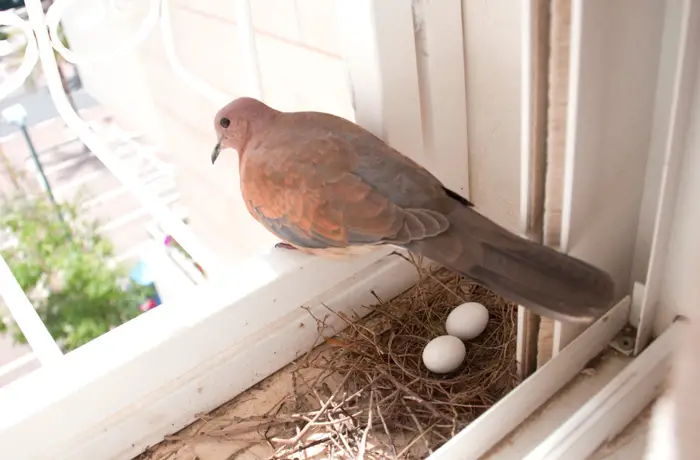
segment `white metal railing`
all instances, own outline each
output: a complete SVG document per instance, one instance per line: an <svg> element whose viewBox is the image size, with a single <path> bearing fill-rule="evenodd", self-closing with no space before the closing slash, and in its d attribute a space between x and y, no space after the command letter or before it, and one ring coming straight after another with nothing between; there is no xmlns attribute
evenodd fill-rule
<svg viewBox="0 0 700 460"><path fill-rule="evenodd" d="M27 43L23 60L19 68L0 84L0 99L4 99L11 93L22 85L30 75L39 58L39 55L36 41L34 37L31 25L15 14L7 11L2 11L0 14L0 25L4 25L16 27L22 30L26 37Z"/></svg>
<svg viewBox="0 0 700 460"><path fill-rule="evenodd" d="M42 365L50 364L63 356L61 351L12 273L4 259L0 255L0 287L3 299L14 320L23 333L29 344Z"/></svg>
<svg viewBox="0 0 700 460"><path fill-rule="evenodd" d="M40 0L26 0L27 22L10 11L0 12L0 24L16 27L23 31L27 39L26 53L19 68L0 84L0 99L6 97L21 86L31 73L37 62L41 63L50 94L59 114L66 124L110 171L156 219L162 228L175 238L190 255L196 260L209 276L220 272L221 264L215 254L202 244L183 222L130 171L113 153L106 142L89 125L84 122L71 106L63 89L58 72L54 50L69 62L76 64L97 65L131 51L145 40L159 22L168 62L178 77L204 97L218 104L228 103L229 96L188 72L179 60L175 50L167 0L150 0L147 14L134 35L123 40L114 48L87 54L79 54L63 46L58 35L58 28L62 15L75 0L56 0L45 13ZM43 365L56 361L62 353L31 304L4 260L0 256L0 293L18 326L22 331L37 358ZM237 11L244 16L240 19L246 27L240 27L242 34L249 34L243 45L247 48L248 64L241 67L250 90L256 96L261 97L259 73L253 39L249 0L235 0ZM107 8L113 12L119 12L122 8L113 0L109 0Z"/></svg>

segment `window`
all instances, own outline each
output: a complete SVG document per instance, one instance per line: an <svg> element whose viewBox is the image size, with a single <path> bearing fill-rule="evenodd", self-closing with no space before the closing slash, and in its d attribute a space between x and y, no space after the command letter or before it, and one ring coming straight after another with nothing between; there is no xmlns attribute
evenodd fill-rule
<svg viewBox="0 0 700 460"><path fill-rule="evenodd" d="M126 67L113 66L107 74L115 78L101 88L124 84L140 99L151 86L177 94L178 98L153 97L134 118L145 127L155 111L164 115L149 128L163 136L186 127L189 120L208 120L213 106L232 97L227 82L236 80L243 92L277 100L281 109L302 105L322 109L335 105L353 108L345 114L434 171L449 187L467 194L498 221L514 228L519 225L518 206L528 183L521 181L520 122L533 100L519 96L530 91L535 67L519 74L537 27L520 27L536 15L538 1L527 2L522 11L509 4L456 1L408 3L402 0L337 0L338 42L327 39L328 28L298 30L299 24L285 24L285 14L255 16L259 4L243 0L181 4L154 0L145 5L132 2L94 2L97 20L103 8L139 12L128 38L113 53L86 53L96 68L115 62L138 62L139 76ZM320 260L293 253L259 250L269 243L241 218L241 235L251 236L255 253L237 253L238 263L227 265L219 258L221 236L212 231L205 246L181 219L135 179L104 140L76 115L63 92L39 0L27 0L28 24L9 13L0 14L0 22L22 27L31 38L17 77L0 83L1 97L30 73L39 55L58 114L116 177L138 197L154 218L150 231L159 239L170 234L205 272L207 280L199 278L178 251L171 254L195 282L176 299L111 331L64 356L58 350L4 264L0 264L0 284L6 302L29 339L43 367L0 391L0 438L12 453L58 458L95 458L128 457L239 393L296 358L316 341L315 327L298 328L309 317L299 306L319 307L322 302L346 311L370 299L370 290L385 298L399 293L415 281L415 270L388 250L348 261ZM657 83L659 67L677 77L675 49L668 31L677 31L681 43L696 26L696 9L686 0L682 8L647 2L643 6L622 4L612 6L575 0L571 4L571 42L565 146L557 151L561 154L562 248L607 269L626 287L636 249L628 242L638 227L650 133L658 108L651 94L677 86ZM555 393L612 339L636 312L625 287L620 288L620 304L585 332L559 326L561 353L480 420L454 438L435 458L455 458L468 445L476 456L487 451ZM191 186L211 181L236 214L235 188L229 176L202 175L191 162L192 172L184 178ZM45 17L54 36L60 18L70 26L69 1L56 1ZM216 39L235 14L237 25L229 60ZM203 57L215 60L221 72L204 72L186 63ZM185 35L177 32L195 26L187 14L198 15L201 33ZM296 86L307 85L329 96L314 100ZM130 114L130 105L106 90L116 108ZM43 444L19 444L36 433L46 433ZM200 151L198 140L182 142L183 150ZM351 92L333 77L349 74ZM192 119L182 120L173 115L183 105ZM630 53L641 39L650 53ZM288 79L288 88L274 84L272 74ZM319 74L303 71L317 64L326 70ZM54 44L70 60L82 58ZM137 43L146 51L142 60L134 52ZM125 31L115 27L106 32L116 36ZM202 139L211 126L202 121ZM306 53L289 44L297 39ZM159 23L161 35L148 34ZM633 86L628 84L631 74L639 79ZM628 186L619 188L621 174Z"/></svg>

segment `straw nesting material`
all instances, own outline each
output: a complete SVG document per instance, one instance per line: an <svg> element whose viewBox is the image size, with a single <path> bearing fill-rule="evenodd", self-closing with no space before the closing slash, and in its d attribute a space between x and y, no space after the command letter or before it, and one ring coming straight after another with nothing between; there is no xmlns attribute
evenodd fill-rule
<svg viewBox="0 0 700 460"><path fill-rule="evenodd" d="M328 315L335 315L347 322L348 328L333 337L323 337L324 343L281 372L289 372L291 379L289 391L276 403L262 413L246 416L225 417L217 421L213 415L189 435L170 438L169 457L157 456L155 451L142 458L156 460L175 460L176 445L203 439L245 440L227 459L266 458L259 455L261 445L266 445L268 459L346 459L424 458L517 386L515 359L517 310L513 304L445 269L432 272L419 268L420 280L416 285L396 298L386 301L381 298L364 319L352 319L328 309ZM489 309L490 318L486 330L478 337L467 342L467 357L459 369L447 375L436 375L425 369L421 356L424 346L432 339L445 333L445 320L453 307L468 301L480 302ZM317 318L320 334L324 335L324 318ZM234 407L241 396L227 404L228 409Z"/></svg>

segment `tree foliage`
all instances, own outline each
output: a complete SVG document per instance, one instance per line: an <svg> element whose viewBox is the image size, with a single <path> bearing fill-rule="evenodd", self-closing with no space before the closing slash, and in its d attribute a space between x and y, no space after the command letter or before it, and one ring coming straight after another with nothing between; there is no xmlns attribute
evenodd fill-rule
<svg viewBox="0 0 700 460"><path fill-rule="evenodd" d="M139 314L138 306L145 298L146 288L127 282L128 278L124 269L113 263L114 253L112 243L98 232L98 222L80 218L79 203L60 203L61 220L53 203L43 196L17 198L7 202L0 209L0 227L7 235L16 240L16 245L3 251L2 255L54 338L64 350L71 350L84 344ZM8 328L17 342L27 342L15 323L0 323L0 328Z"/></svg>

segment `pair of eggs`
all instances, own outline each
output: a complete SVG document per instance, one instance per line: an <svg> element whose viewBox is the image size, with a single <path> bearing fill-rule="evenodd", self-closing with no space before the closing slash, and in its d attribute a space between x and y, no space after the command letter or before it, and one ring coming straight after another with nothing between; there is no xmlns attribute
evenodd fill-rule
<svg viewBox="0 0 700 460"><path fill-rule="evenodd" d="M482 304L475 302L468 302L457 307L451 311L446 320L446 330L448 335L440 336L430 341L425 347L422 354L423 363L431 372L442 374L452 372L460 367L466 356L466 348L463 341L470 340L480 335L486 328L489 316L488 311Z"/></svg>

